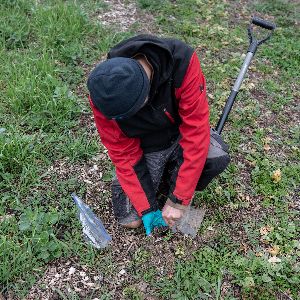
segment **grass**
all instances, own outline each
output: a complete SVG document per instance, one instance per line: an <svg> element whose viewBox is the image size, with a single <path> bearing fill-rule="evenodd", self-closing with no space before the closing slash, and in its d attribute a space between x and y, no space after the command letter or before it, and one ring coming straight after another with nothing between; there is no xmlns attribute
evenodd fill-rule
<svg viewBox="0 0 300 300"><path fill-rule="evenodd" d="M6 0L0 2L0 115L0 293L22 299L52 265L63 265L66 260L74 261L88 272L100 271L104 278L99 291L85 290L77 293L69 280L69 289L54 287L53 291L63 299L144 299L148 295L161 299L284 299L299 299L300 274L299 187L299 124L297 116L300 49L296 2L280 0L272 1L252 1L243 7L236 1L166 0L136 0L140 15L152 14L160 35L180 38L196 48L207 80L212 125L216 123L247 50L246 26L252 13L274 20L278 27L270 41L259 49L247 75L223 134L231 149L232 161L228 169L203 192L196 195L195 204L205 204L208 212L196 241L177 237L170 233L157 241L146 240L141 230L135 233L117 229L107 221L114 240L123 241L104 251L97 251L83 243L80 226L70 196L73 190L87 199L95 198L91 205L96 212L106 218L110 195L106 190L111 178L111 165L97 137L87 102L85 84L87 74L96 62L116 43L135 34L137 29L143 25L143 16L126 32L118 31L117 26L103 27L96 17L112 7L100 1L49 0L45 1ZM90 168L96 164L100 170L94 175L90 174ZM278 170L281 176L276 179L273 173ZM119 275L124 268L127 275Z"/></svg>

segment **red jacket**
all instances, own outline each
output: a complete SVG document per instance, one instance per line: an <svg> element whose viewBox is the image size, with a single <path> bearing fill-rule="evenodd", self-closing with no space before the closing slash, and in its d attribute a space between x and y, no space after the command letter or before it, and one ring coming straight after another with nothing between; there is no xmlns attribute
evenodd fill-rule
<svg viewBox="0 0 300 300"><path fill-rule="evenodd" d="M108 58L121 56L126 57L132 57L139 52L146 55L154 70L154 75L151 86L149 104L130 119L121 121L109 120L94 106L92 99L89 100L93 111L97 128L102 142L107 149L110 157L115 166L118 179L122 187L140 216L150 211L157 209L155 195L150 176L143 153L166 149L180 136L179 144L182 150L181 164L176 177L176 182L169 194L169 198L174 202L188 205L192 198L207 157L210 137L209 132L209 110L206 95L206 84L197 55L193 50L183 42L173 39L163 39L147 35L141 35L124 41L113 48L108 54Z"/></svg>

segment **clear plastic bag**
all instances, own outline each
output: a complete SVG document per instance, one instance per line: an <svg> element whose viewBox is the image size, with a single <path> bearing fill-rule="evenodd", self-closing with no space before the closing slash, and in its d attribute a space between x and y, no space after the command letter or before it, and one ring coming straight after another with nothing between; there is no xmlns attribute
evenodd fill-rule
<svg viewBox="0 0 300 300"><path fill-rule="evenodd" d="M111 237L107 232L102 222L83 201L73 192L71 195L78 209L78 216L83 228L83 233L85 240L93 246L98 249L105 248L109 243L112 239Z"/></svg>

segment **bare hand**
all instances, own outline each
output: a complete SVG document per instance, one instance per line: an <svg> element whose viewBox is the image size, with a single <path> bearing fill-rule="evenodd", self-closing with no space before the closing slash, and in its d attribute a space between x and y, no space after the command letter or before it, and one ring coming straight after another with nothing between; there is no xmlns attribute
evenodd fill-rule
<svg viewBox="0 0 300 300"><path fill-rule="evenodd" d="M178 209L171 206L166 203L162 211L162 216L169 227L170 227L174 226L177 221L183 216L184 212L184 210Z"/></svg>

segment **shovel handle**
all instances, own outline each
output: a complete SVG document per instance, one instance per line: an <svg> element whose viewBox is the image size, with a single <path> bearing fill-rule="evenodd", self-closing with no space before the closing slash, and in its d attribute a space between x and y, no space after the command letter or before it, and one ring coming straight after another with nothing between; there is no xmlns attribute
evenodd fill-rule
<svg viewBox="0 0 300 300"><path fill-rule="evenodd" d="M252 23L255 25L259 26L265 29L272 30L274 30L276 27L276 25L268 21L261 19L257 17L253 17L252 19Z"/></svg>
<svg viewBox="0 0 300 300"><path fill-rule="evenodd" d="M253 17L251 20L251 21L248 28L248 34L250 42L250 45L248 49L248 52L252 52L254 54L256 51L258 46L267 41L271 36L276 27L276 25L270 22L257 17ZM270 30L268 34L265 38L258 40L257 39L254 34L253 31L253 26L251 25L255 25L260 27L264 29Z"/></svg>
<svg viewBox="0 0 300 300"><path fill-rule="evenodd" d="M252 59L259 45L267 41L271 36L276 27L276 25L268 21L266 21L257 17L253 17L249 25L248 30L248 34L250 42L249 48L243 64L239 74L228 98L217 126L215 130L218 134L221 134L225 123L238 93L242 82L245 75ZM252 25L256 25L267 30L271 30L265 38L260 40L257 40L253 33Z"/></svg>

